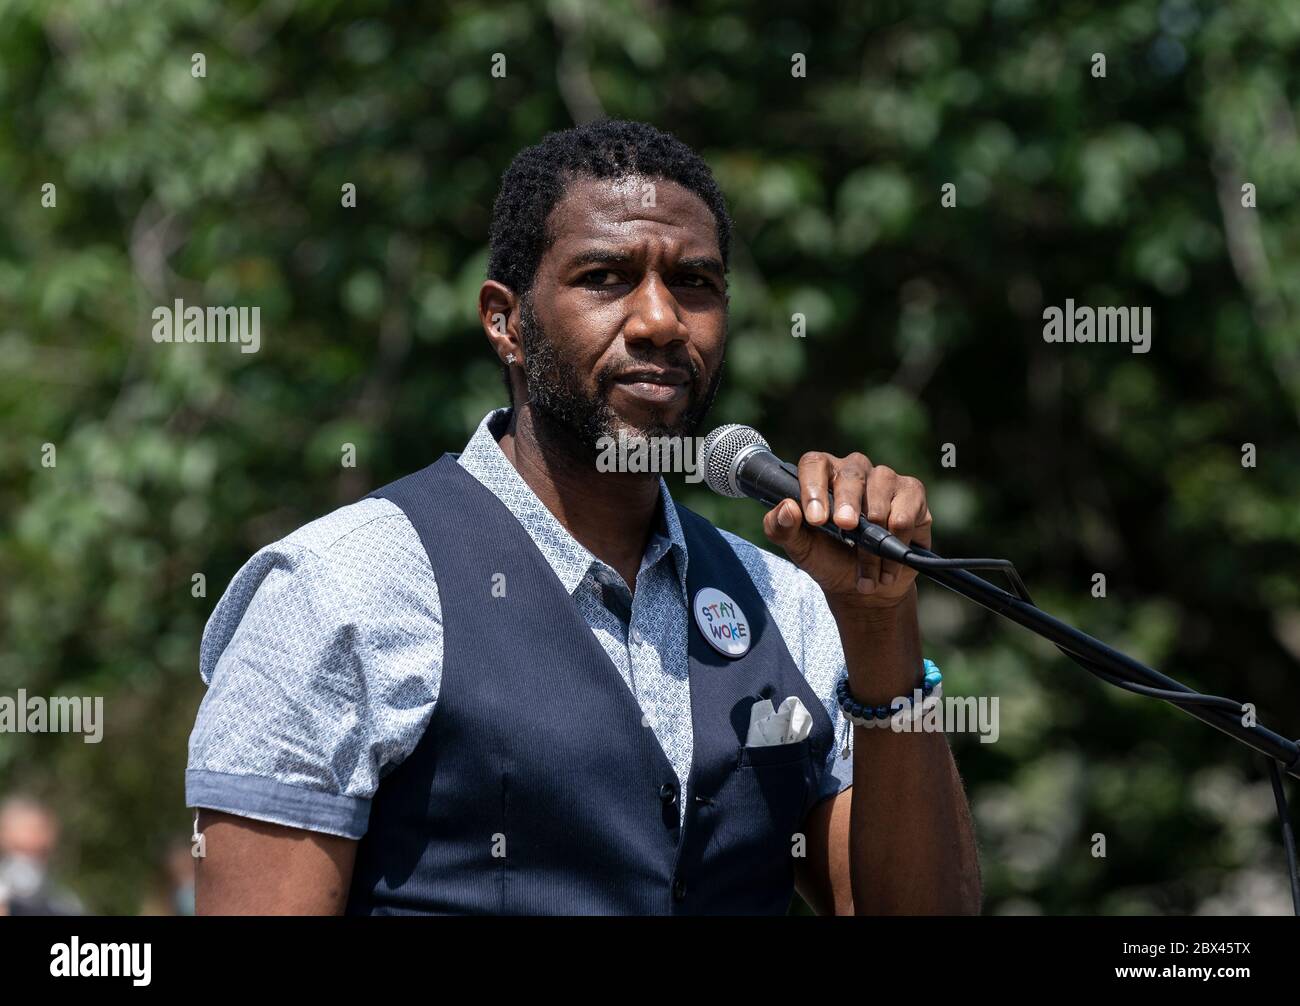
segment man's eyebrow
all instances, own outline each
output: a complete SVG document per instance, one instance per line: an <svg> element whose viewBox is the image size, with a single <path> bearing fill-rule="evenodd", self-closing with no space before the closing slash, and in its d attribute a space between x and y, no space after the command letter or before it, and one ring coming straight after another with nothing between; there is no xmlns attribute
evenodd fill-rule
<svg viewBox="0 0 1300 1006"><path fill-rule="evenodd" d="M600 264L625 264L634 260L631 254L613 249L593 248L570 257L566 265L571 268L583 265Z"/></svg>
<svg viewBox="0 0 1300 1006"><path fill-rule="evenodd" d="M616 249L592 248L570 257L567 262L567 268L574 268L585 265L608 264L628 264L636 258L632 254ZM676 267L683 270L697 270L713 274L722 279L726 274L720 260L711 256L698 256L677 260Z"/></svg>
<svg viewBox="0 0 1300 1006"><path fill-rule="evenodd" d="M702 256L678 260L678 268L712 273L719 278L724 278L724 269L720 260L711 256Z"/></svg>

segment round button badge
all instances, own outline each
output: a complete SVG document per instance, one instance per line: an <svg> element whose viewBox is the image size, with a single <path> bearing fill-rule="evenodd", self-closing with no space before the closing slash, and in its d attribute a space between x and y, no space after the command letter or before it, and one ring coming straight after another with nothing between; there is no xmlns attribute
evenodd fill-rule
<svg viewBox="0 0 1300 1006"><path fill-rule="evenodd" d="M742 656L749 650L752 641L750 625L745 615L736 602L725 593L715 588L705 586L696 593L692 607L697 625L706 640L719 652L728 657L735 658Z"/></svg>

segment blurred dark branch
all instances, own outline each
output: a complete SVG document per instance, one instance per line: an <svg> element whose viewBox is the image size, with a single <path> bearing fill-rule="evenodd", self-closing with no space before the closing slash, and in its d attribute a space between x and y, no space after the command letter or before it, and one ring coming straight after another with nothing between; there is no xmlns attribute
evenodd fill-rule
<svg viewBox="0 0 1300 1006"><path fill-rule="evenodd" d="M187 237L180 228L172 231L175 215L164 210L156 198L151 196L142 203L131 225L127 242L128 254L139 291L136 330L128 335L130 348L116 396L107 413L107 421L111 424L119 418L126 399L126 391L141 369L141 350L151 345L150 332L153 309L164 302L177 285L168 265L169 256L184 244ZM201 287L196 286L189 293L201 295Z"/></svg>
<svg viewBox="0 0 1300 1006"><path fill-rule="evenodd" d="M1296 417L1300 421L1300 352L1289 335L1294 324L1276 282L1265 246L1257 208L1246 208L1241 202L1243 179L1238 166L1240 162L1226 139L1220 135L1216 140L1211 164L1229 256L1235 273L1249 300L1255 320L1264 331L1263 345L1265 353L1281 385L1289 395ZM1270 333L1283 332L1283 338L1270 338Z"/></svg>
<svg viewBox="0 0 1300 1006"><path fill-rule="evenodd" d="M605 110L592 81L582 42L583 30L579 15L563 5L553 4L550 8L551 18L561 45L556 67L557 87L575 125L603 117Z"/></svg>

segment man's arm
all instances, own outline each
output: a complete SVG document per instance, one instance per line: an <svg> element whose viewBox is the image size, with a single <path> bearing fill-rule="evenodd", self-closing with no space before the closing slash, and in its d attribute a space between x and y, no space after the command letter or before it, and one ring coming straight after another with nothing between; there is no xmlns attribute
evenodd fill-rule
<svg viewBox="0 0 1300 1006"><path fill-rule="evenodd" d="M853 910L860 914L978 913L981 904L978 862L969 807L944 733L853 727L853 797L844 792L819 806L806 822L809 860L799 872L816 909L840 911L849 903L842 895L847 881ZM914 570L812 530L829 519L842 530L856 527L861 517L888 530L905 544L930 545L932 520L923 483L856 453L843 457L808 451L799 462L800 500L785 499L764 517L764 532L821 587L842 643L850 693L860 702L878 705L914 693L922 665Z"/></svg>
<svg viewBox="0 0 1300 1006"><path fill-rule="evenodd" d="M870 729L853 726L853 786L840 795L856 794L847 817L848 844L844 855L828 860L828 866L849 867L853 906L858 914L979 914L981 898L978 859L970 811L948 741L943 731L896 732L887 728ZM889 702L896 696L911 696L922 660L914 589L894 608L864 609L831 605L843 642L851 692L865 702ZM843 876L832 878L832 884L844 884Z"/></svg>
<svg viewBox="0 0 1300 1006"><path fill-rule="evenodd" d="M371 499L339 509L259 551L232 579L204 630L200 659L201 676L208 686L191 733L184 806L201 809L200 827L205 829L205 857L196 865L196 907L200 913L330 913L344 910L357 840L365 834L380 772L404 759L423 736L437 699L443 648L438 588L417 533L398 509L387 501Z"/></svg>
<svg viewBox="0 0 1300 1006"><path fill-rule="evenodd" d="M216 811L200 810L199 829L204 835L204 856L196 859L196 914L201 915L341 915L346 907L357 842L347 838L273 824Z"/></svg>
<svg viewBox="0 0 1300 1006"><path fill-rule="evenodd" d="M944 733L940 732L898 732L885 728L869 730L853 726L853 785L814 806L805 823L806 857L796 862L797 892L817 914L979 914L981 899L978 858L969 806ZM896 621L874 622L849 613L838 616L853 693L869 697L910 695L919 665L919 630L915 626L915 597ZM904 672L893 692L866 676L862 657L872 653L878 674L890 665Z"/></svg>
<svg viewBox="0 0 1300 1006"><path fill-rule="evenodd" d="M849 857L851 812L853 788L849 786L836 795L821 801L810 811L804 827L806 856L796 860L795 876L797 893L817 915L853 915L854 908Z"/></svg>

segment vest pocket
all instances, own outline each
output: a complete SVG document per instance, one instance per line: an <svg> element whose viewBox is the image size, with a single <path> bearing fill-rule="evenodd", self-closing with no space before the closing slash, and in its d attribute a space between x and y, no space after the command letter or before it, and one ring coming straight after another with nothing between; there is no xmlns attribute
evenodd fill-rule
<svg viewBox="0 0 1300 1006"><path fill-rule="evenodd" d="M758 746L743 745L740 749L738 767L779 765L798 762L810 758L811 736L799 741L785 744Z"/></svg>
<svg viewBox="0 0 1300 1006"><path fill-rule="evenodd" d="M716 797L716 831L709 846L719 851L714 865L719 902L735 906L732 911L742 914L784 914L794 890L794 843L803 826L814 774L810 738L792 744L739 748L736 767L727 775Z"/></svg>
<svg viewBox="0 0 1300 1006"><path fill-rule="evenodd" d="M738 766L730 776L734 797L751 806L755 820L774 826L780 844L786 843L790 833L801 826L815 774L811 753L811 737L795 743L741 748Z"/></svg>

